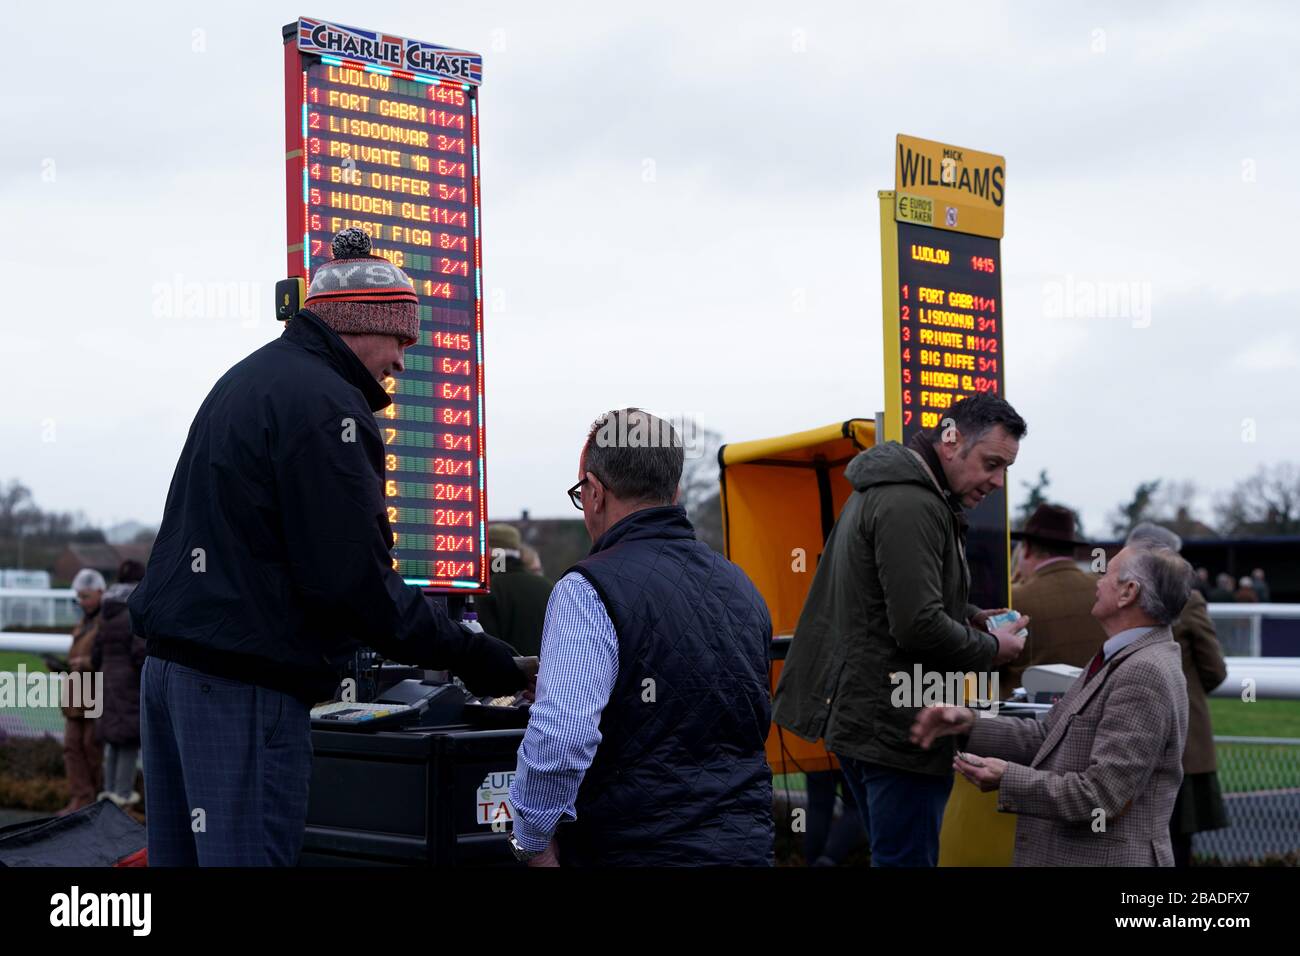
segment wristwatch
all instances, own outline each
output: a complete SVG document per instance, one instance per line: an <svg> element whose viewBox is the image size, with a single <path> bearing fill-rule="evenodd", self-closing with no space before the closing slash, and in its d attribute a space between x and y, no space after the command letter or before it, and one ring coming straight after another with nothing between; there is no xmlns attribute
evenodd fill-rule
<svg viewBox="0 0 1300 956"><path fill-rule="evenodd" d="M518 842L513 832L510 833L508 840L511 850L516 859L523 864L538 856L545 851L529 851L522 847Z"/></svg>

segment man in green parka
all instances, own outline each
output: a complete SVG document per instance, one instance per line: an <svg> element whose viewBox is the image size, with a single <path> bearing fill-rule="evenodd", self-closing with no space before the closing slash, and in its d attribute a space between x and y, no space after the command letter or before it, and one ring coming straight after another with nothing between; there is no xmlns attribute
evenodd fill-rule
<svg viewBox="0 0 1300 956"><path fill-rule="evenodd" d="M898 675L914 681L918 664L925 681L936 679L949 687L955 674L992 670L1017 656L1025 641L1016 635L1029 623L1025 616L989 633L984 620L1003 609L981 611L968 603L970 574L965 555L966 508L973 508L1004 482L1028 427L1008 402L986 393L956 403L936 431L918 433L907 446L888 441L858 454L844 471L853 489L828 539L795 632L774 701L774 721L810 742L823 738L840 763L856 800L868 816L873 866L935 866L938 858L938 835L952 780L952 738L926 752L909 742L909 731L917 713L912 693L899 693Z"/></svg>

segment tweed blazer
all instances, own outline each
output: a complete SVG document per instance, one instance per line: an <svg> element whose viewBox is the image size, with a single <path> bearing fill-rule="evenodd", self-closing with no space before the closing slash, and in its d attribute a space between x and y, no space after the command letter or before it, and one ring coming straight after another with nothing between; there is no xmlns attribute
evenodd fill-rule
<svg viewBox="0 0 1300 956"><path fill-rule="evenodd" d="M1173 866L1169 822L1183 776L1182 761L1188 722L1188 704L1180 650L1169 627L1155 627L1116 653L1089 682L1085 670L1044 719L1004 717L976 719L965 748L974 755L1000 758L1009 761L998 791L998 810L1018 814L1013 861L1016 866L1074 865L1093 866Z"/></svg>

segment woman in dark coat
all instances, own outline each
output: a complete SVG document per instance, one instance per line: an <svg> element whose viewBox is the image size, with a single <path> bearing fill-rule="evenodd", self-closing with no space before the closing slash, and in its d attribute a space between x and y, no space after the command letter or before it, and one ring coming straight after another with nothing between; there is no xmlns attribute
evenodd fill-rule
<svg viewBox="0 0 1300 956"><path fill-rule="evenodd" d="M101 620L93 651L94 670L103 673L103 713L96 723L98 740L104 747L103 774L105 791L101 795L122 806L138 803L141 797L134 789L136 767L141 747L139 714L140 676L146 654L146 642L132 633L126 600L143 577L144 567L139 562L127 560L119 570L118 581L104 595L100 616Z"/></svg>

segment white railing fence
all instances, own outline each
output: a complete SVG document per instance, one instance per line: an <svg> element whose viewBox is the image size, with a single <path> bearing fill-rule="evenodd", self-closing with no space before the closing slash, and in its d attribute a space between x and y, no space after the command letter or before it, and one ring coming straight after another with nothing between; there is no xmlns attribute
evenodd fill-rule
<svg viewBox="0 0 1300 956"><path fill-rule="evenodd" d="M1300 604L1256 603L1209 603L1208 611L1226 655L1246 657L1259 657L1262 652L1262 632L1264 619L1300 619Z"/></svg>
<svg viewBox="0 0 1300 956"><path fill-rule="evenodd" d="M0 588L0 630L14 626L72 627L81 616L75 593L70 589Z"/></svg>

